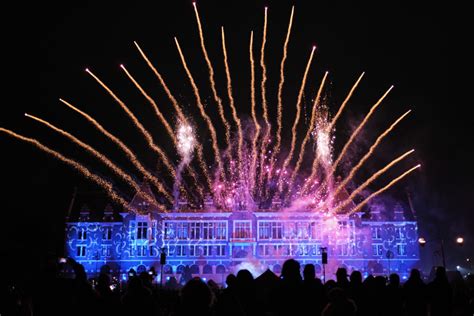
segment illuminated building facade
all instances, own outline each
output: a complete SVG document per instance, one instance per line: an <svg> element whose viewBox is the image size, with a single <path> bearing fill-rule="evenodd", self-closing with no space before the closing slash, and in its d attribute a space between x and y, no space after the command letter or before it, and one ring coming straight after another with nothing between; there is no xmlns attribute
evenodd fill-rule
<svg viewBox="0 0 474 316"><path fill-rule="evenodd" d="M211 200L206 200L202 211L186 211L186 206L183 202L175 212L162 212L151 210L146 202L136 196L129 205L145 214L124 213L116 214L109 205L98 218L87 208L83 207L78 217L68 220L66 230L66 254L85 266L87 274L93 276L105 265L110 267L112 274L125 276L131 267L138 272L147 271L152 267L161 272L160 253L163 248L167 255L167 261L163 268L164 276L179 276L187 265L191 268L191 273L223 282L227 274L246 263L262 273L267 267L279 275L284 260L294 258L302 264L311 263L316 264L317 272L321 271L321 247L327 247L328 256L327 277L332 278L337 267L344 266L349 271L358 270L364 273L383 274L394 272L406 277L412 267L417 267L419 259L417 225L412 213L398 206L388 212L391 216L383 215L372 209L370 218L365 218L362 213L328 217L312 211L275 211L280 206L276 202L268 210L223 212L215 210Z"/></svg>

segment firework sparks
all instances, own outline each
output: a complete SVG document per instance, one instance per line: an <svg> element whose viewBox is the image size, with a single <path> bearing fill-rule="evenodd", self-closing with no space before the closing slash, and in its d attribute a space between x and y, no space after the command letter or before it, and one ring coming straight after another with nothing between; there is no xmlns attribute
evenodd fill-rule
<svg viewBox="0 0 474 316"><path fill-rule="evenodd" d="M335 191L334 195L336 195L337 196L339 192L343 189L365 162L374 152L376 148L383 139L394 129L397 124L411 112L411 110L410 110L406 112L401 116L386 130L379 136L369 150L364 156L358 163L357 165L353 167L349 174L339 185Z"/></svg>
<svg viewBox="0 0 474 316"><path fill-rule="evenodd" d="M148 144L151 149L158 153L164 164L173 177L176 176L173 165L171 163L166 154L160 147L155 144L151 135L140 122L137 117L133 114L123 101L116 96L113 91L94 74L88 69L85 71L92 76L112 97L120 106L126 113L130 118L139 131L141 132L147 141Z"/></svg>
<svg viewBox="0 0 474 316"><path fill-rule="evenodd" d="M221 179L225 179L223 172L222 163L218 146L217 134L210 117L207 114L202 103L200 95L199 90L190 71L188 67L177 38L175 36L175 41L182 63L193 89L197 104L200 111L201 115L206 122L209 130L211 134L213 151L214 151L214 157L216 161L217 165L217 174L220 174Z"/></svg>
<svg viewBox="0 0 474 316"><path fill-rule="evenodd" d="M217 91L216 82L219 75L211 62L205 40L202 23L196 4L193 4L201 48L208 73L208 80L217 109L217 113L224 129L221 137L205 107L196 79L192 75L177 38L174 38L181 62L193 91L196 105L210 135L212 156L206 158L213 162L207 165L204 153L208 143L204 141L199 142L199 124L195 123L193 118L185 115L182 107L169 88L163 77L138 44L133 42L148 67L154 73L172 105L178 119L168 122L160 106L123 65L120 66L128 78L152 107L158 122L163 125L175 148L171 155L178 153L180 158L177 167L169 160L168 155L154 140L151 134L120 98L102 81L87 68L87 73L118 103L165 168L158 177L144 167L132 150L89 115L64 100L60 101L81 115L99 131L121 149L136 169L168 200L169 204L177 206L181 194L194 199L194 205L201 205L206 194L199 180L205 179L208 191L219 210L250 209L267 209L274 198L280 198L284 209L291 209L309 207L326 215L328 228L335 223L331 216L346 208L362 191L390 168L414 151L409 151L389 163L383 168L372 174L343 201L336 200L368 159L372 156L380 143L410 111L401 116L377 138L368 151L337 184L334 178L339 165L346 156L349 148L360 135L361 131L393 87L387 90L372 107L350 136L339 153L334 155L333 148L335 125L363 77L362 72L331 119L325 102L321 102L323 89L328 78L328 71L324 74L315 98L312 102L310 122L301 133L301 116L306 115L306 102L303 97L309 72L315 52L315 47L311 50L296 98L296 114L290 130L284 131L283 127L285 68L288 57L288 47L293 24L294 10L292 6L279 69L278 87L276 91L276 117L270 117L269 110L273 99L267 86L272 80L268 77L266 61L268 9L264 11L262 39L258 64L261 70L261 81L256 88L253 30L249 42L251 127L238 112L245 112L237 106L244 103L234 95L224 28L221 28L222 51L230 113L226 113L223 102ZM61 134L93 155L149 202L157 203L155 197L142 191L132 175L112 162L107 156L76 137L44 120L31 115L26 115ZM103 188L112 199L125 206L126 202L116 193L111 183L92 173L82 165L31 139L2 128L0 131L32 144L75 168ZM389 188L413 171L419 165L404 173L379 190L372 194L348 213L359 211L371 199ZM257 115L256 93L260 94L263 119L260 123ZM291 133L289 147L286 151L281 147L283 137ZM192 161L195 155L201 170L199 174L192 168ZM305 157L309 157L311 169L307 171L304 163ZM274 135L270 134L275 120L277 128ZM184 177L184 167L192 177ZM190 190L190 186L200 194L194 195ZM224 149L219 148L219 142L226 145ZM173 186L172 195L166 188ZM307 150L308 144L312 144L312 151ZM300 148L296 146L302 137ZM296 163L291 171L295 158Z"/></svg>
<svg viewBox="0 0 474 316"><path fill-rule="evenodd" d="M10 130L0 127L0 131L20 140L27 142L33 145L57 159L67 164L82 173L86 178L91 180L104 189L108 196L114 201L119 204L125 209L129 209L127 201L117 194L113 188L112 184L99 176L93 173L83 165L72 159L68 158L44 145L35 139L26 137L18 134Z"/></svg>
<svg viewBox="0 0 474 316"><path fill-rule="evenodd" d="M158 206L156 200L147 193L142 191L139 185L134 181L130 175L129 175L105 156L89 145L83 142L71 134L38 117L25 113L25 116L30 118L45 125L55 131L66 137L76 144L90 153L105 165L109 168L117 175L121 178L129 185L138 193L146 199L149 204L153 205Z"/></svg>
<svg viewBox="0 0 474 316"><path fill-rule="evenodd" d="M361 185L352 192L348 198L344 201L336 208L334 212L336 212L344 208L345 207L359 194L370 184L383 174L389 169L397 163L402 160L409 155L414 152L414 149L412 149L398 157L393 160L384 167L375 173Z"/></svg>
<svg viewBox="0 0 474 316"><path fill-rule="evenodd" d="M59 99L61 102L81 115L94 125L94 127L98 130L113 142L122 150L137 169L144 175L146 179L152 182L161 194L162 193L170 202L172 199L171 195L167 191L162 183L145 168L140 162L137 157L130 148L125 145L121 140L112 134L108 131L92 117L71 104L63 99Z"/></svg>
<svg viewBox="0 0 474 316"><path fill-rule="evenodd" d="M225 128L226 145L231 147L230 136L230 125L227 120L224 113L224 108L222 103L222 99L218 96L217 92L214 78L215 74L212 64L209 58L205 44L203 32L201 23L196 3L193 1L193 5L196 17L200 39L201 46L204 56L208 68L209 74L209 79L214 99L218 106L218 111Z"/></svg>
<svg viewBox="0 0 474 316"><path fill-rule="evenodd" d="M292 159L296 143L297 131L296 129L300 119L301 111L301 105L302 97L307 78L307 77L316 48L317 47L313 46L303 77L298 95L296 105L296 114L294 122L292 126L291 135L292 133L290 149L289 153L282 166L282 170L286 170ZM280 182L280 192L282 189L282 184L284 183Z"/></svg>
<svg viewBox="0 0 474 316"><path fill-rule="evenodd" d="M238 116L237 110L234 103L234 99L232 95L232 86L229 66L228 64L227 51L225 42L225 38L224 27L221 28L222 44L224 59L225 69L227 81L227 88L229 100L229 104L231 108L232 112L232 116L237 126L238 138L238 145L237 149L238 159L238 172L240 173L242 170L242 161L243 139L242 128L240 119Z"/></svg>
<svg viewBox="0 0 474 316"><path fill-rule="evenodd" d="M418 165L408 170L398 177L393 180L388 184L382 188L368 196L368 197L355 208L350 212L353 213L360 211L360 209L364 206L372 199L378 195L389 189L392 186L406 176L415 170L421 167L420 163Z"/></svg>
<svg viewBox="0 0 474 316"><path fill-rule="evenodd" d="M271 161L273 162L274 158L280 151L281 142L282 124L282 118L283 104L282 97L283 87L285 80L284 72L286 59L287 59L287 49L290 37L293 20L294 11L294 7L293 5L291 12L287 33L284 44L283 49L283 55L282 60L280 66L280 81L278 87L278 92L277 99L278 97L277 112L277 127L276 142Z"/></svg>

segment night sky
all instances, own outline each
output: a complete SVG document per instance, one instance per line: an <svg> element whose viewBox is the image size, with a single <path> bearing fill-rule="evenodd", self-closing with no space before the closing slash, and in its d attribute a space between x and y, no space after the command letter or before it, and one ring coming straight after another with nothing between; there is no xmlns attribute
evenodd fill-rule
<svg viewBox="0 0 474 316"><path fill-rule="evenodd" d="M416 148L415 154L370 187L375 190L397 174L418 163L423 167L394 187L386 196L406 202L406 189L411 192L419 221L420 234L432 238L444 238L449 243L448 264L455 265L471 255L474 223L473 194L473 136L467 115L459 115L450 93L452 60L448 58L450 31L442 7L433 3L404 5L392 2L370 6L359 2L344 4L332 1L214 1L199 1L198 6L206 35L208 51L218 74L218 90L225 97L225 90L220 42L220 26L224 24L237 106L242 114L248 117L250 107L248 49L250 30L255 32L255 57L259 59L264 7L269 6L269 16L266 54L269 82L268 90L271 118L276 110L275 101L282 47L292 4L296 5L292 36L289 46L284 97L286 126L291 126L294 116L294 106L302 74L312 46L318 46L305 93L307 100L314 95L324 71L329 70L330 85L326 92L328 106L333 114L360 73L365 70L366 76L337 126L335 149L340 149L352 130L375 101L393 84L395 88L366 127L350 156L356 162L380 132L409 108L414 111L385 142L360 174L360 180L406 150ZM89 0L42 8L34 20L22 19L29 29L27 37L10 36L11 86L6 93L15 97L13 103L3 103L0 125L40 141L68 156L76 158L95 171L113 181L114 177L103 167L66 140L43 126L22 116L27 112L45 119L65 129L99 149L129 171L131 166L116 149L79 116L57 101L60 96L93 116L135 149L147 166L154 166L157 161L119 106L83 71L88 66L122 97L164 148L171 148L165 137L160 137L164 130L155 119L151 108L131 84L119 67L122 62L157 101L167 118L173 120L171 106L154 76L140 57L133 44L137 40L158 68L189 114L196 117L193 94L181 65L173 40L177 36L201 90L201 95L209 107L214 105L201 50L191 1L127 2L109 5ZM106 197L103 192L72 169L32 147L0 133L2 188L0 199L1 210L2 255L18 258L16 267L37 266L47 253L61 253L65 217L75 185L83 195ZM40 86L33 82L34 89L27 90L25 84L39 66ZM461 249L455 248L453 240L458 234L466 237L466 245ZM433 259L431 250L423 250L423 257L429 267ZM211 116L219 127L217 113ZM124 196L131 195L122 184ZM39 43L30 36L36 32Z"/></svg>

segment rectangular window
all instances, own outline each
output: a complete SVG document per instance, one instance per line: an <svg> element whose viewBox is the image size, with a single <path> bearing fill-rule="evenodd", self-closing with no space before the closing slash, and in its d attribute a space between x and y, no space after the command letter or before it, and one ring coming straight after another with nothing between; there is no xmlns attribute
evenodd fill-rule
<svg viewBox="0 0 474 316"><path fill-rule="evenodd" d="M157 256L157 249L153 246L149 246L149 256Z"/></svg>
<svg viewBox="0 0 474 316"><path fill-rule="evenodd" d="M374 244L373 246L372 244L373 251L373 255L376 256L382 256L383 254L383 245L381 244Z"/></svg>
<svg viewBox="0 0 474 316"><path fill-rule="evenodd" d="M216 239L219 240L225 240L226 238L226 222L217 222L216 225Z"/></svg>
<svg viewBox="0 0 474 316"><path fill-rule="evenodd" d="M272 239L282 239L283 235L283 224L280 222L272 222L271 224L272 234L271 232Z"/></svg>
<svg viewBox="0 0 474 316"><path fill-rule="evenodd" d="M259 239L267 240L271 238L271 227L270 222L260 222L258 223L259 229Z"/></svg>
<svg viewBox="0 0 474 316"><path fill-rule="evenodd" d="M184 245L178 245L176 246L175 247L175 253L177 257L182 257L187 255L187 249L188 247Z"/></svg>
<svg viewBox="0 0 474 316"><path fill-rule="evenodd" d="M190 223L190 238L196 240L201 238L201 233L202 223L195 222L191 222L193 223Z"/></svg>
<svg viewBox="0 0 474 316"><path fill-rule="evenodd" d="M321 240L321 231L319 228L318 223L314 222L313 221L310 225L310 238L314 240Z"/></svg>
<svg viewBox="0 0 474 316"><path fill-rule="evenodd" d="M241 239L251 238L251 221L235 221L234 224L234 238Z"/></svg>
<svg viewBox="0 0 474 316"><path fill-rule="evenodd" d="M402 227L395 227L395 238L398 239L404 239L404 235L403 232Z"/></svg>
<svg viewBox="0 0 474 316"><path fill-rule="evenodd" d="M137 256L140 257L146 256L146 251L147 247L145 246L137 246Z"/></svg>
<svg viewBox="0 0 474 316"><path fill-rule="evenodd" d="M178 239L183 240L189 239L187 238L189 237L188 230L188 223L178 222L180 223L176 223L177 227L177 235Z"/></svg>
<svg viewBox="0 0 474 316"><path fill-rule="evenodd" d="M203 239L208 240L210 240L214 239L215 235L214 228L214 223L212 222L204 222L206 223L202 223L203 227Z"/></svg>
<svg viewBox="0 0 474 316"><path fill-rule="evenodd" d="M164 222L164 231L165 239L167 240L176 238L175 237L176 232L175 229L175 223Z"/></svg>
<svg viewBox="0 0 474 316"><path fill-rule="evenodd" d="M406 256L407 254L406 248L406 244L397 244L397 254L400 256Z"/></svg>
<svg viewBox="0 0 474 316"><path fill-rule="evenodd" d="M137 239L147 239L147 235L148 223L146 222L138 222L137 225Z"/></svg>
<svg viewBox="0 0 474 316"><path fill-rule="evenodd" d="M110 241L112 238L112 227L105 227L103 231L102 238L105 241Z"/></svg>
<svg viewBox="0 0 474 316"><path fill-rule="evenodd" d="M371 228L372 232L372 239L374 240L378 240L382 239L382 233L381 235L382 230L381 227L373 227Z"/></svg>
<svg viewBox="0 0 474 316"><path fill-rule="evenodd" d="M111 249L112 251L111 245L103 245L102 248L102 256L105 257L110 257L111 255Z"/></svg>
<svg viewBox="0 0 474 316"><path fill-rule="evenodd" d="M84 228L82 228L78 230L78 240L86 240L87 238L87 230Z"/></svg>
<svg viewBox="0 0 474 316"><path fill-rule="evenodd" d="M84 245L79 245L81 246L77 246L77 257L85 257L86 255L86 246Z"/></svg>

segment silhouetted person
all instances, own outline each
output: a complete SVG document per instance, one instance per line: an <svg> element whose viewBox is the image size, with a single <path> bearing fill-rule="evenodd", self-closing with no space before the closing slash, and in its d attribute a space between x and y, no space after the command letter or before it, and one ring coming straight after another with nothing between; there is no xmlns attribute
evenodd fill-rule
<svg viewBox="0 0 474 316"><path fill-rule="evenodd" d="M302 283L302 279L300 273L300 265L295 259L289 259L284 262L280 279L281 279L278 285L275 293L276 297L275 302L275 309L276 315L301 315L304 311L304 300Z"/></svg>
<svg viewBox="0 0 474 316"><path fill-rule="evenodd" d="M112 314L116 315L119 311L120 301L119 296L112 290L109 275L105 274L106 273L101 273L98 278L97 285L95 289L97 293L97 305L98 315Z"/></svg>
<svg viewBox="0 0 474 316"><path fill-rule="evenodd" d="M218 297L215 307L215 316L241 316L245 315L243 308L240 303L238 295L238 290L237 277L233 274L229 274L226 278L226 282L227 286L221 293Z"/></svg>
<svg viewBox="0 0 474 316"><path fill-rule="evenodd" d="M331 290L328 295L329 302L324 309L321 315L324 316L355 316L357 311L355 304L352 300L348 298L344 290L336 287Z"/></svg>
<svg viewBox="0 0 474 316"><path fill-rule="evenodd" d="M402 290L400 284L400 279L398 275L393 273L389 277L389 283L386 288L385 311L385 315L390 316L395 316L402 315L403 305L403 297Z"/></svg>
<svg viewBox="0 0 474 316"><path fill-rule="evenodd" d="M199 278L195 277L188 282L181 290L181 299L177 314L179 316L199 316L210 315L210 310L212 298L212 294L209 288L206 283Z"/></svg>
<svg viewBox="0 0 474 316"><path fill-rule="evenodd" d="M421 278L420 271L416 269L412 269L409 278L405 283L403 287L405 302L405 314L408 316L416 316L423 315L423 316L427 314L427 303L426 286Z"/></svg>
<svg viewBox="0 0 474 316"><path fill-rule="evenodd" d="M345 293L347 294L349 290L349 283L348 279L347 270L344 268L338 268L336 272L336 277L337 287L342 289L347 292Z"/></svg>
<svg viewBox="0 0 474 316"><path fill-rule="evenodd" d="M238 299L243 310L246 315L261 315L261 307L258 303L257 298L255 283L254 279L251 273L248 270L244 269L237 272L237 291Z"/></svg>
<svg viewBox="0 0 474 316"><path fill-rule="evenodd" d="M143 285L142 279L138 277L131 277L129 280L126 292L122 297L122 302L124 315L153 315L155 312L155 307L154 302L151 291Z"/></svg>
<svg viewBox="0 0 474 316"><path fill-rule="evenodd" d="M303 302L305 311L307 315L320 315L322 310L326 303L324 295L324 288L320 279L316 277L315 266L312 264L306 264L303 271L303 278L304 276L302 292L303 290Z"/></svg>
<svg viewBox="0 0 474 316"><path fill-rule="evenodd" d="M362 311L364 310L363 305L363 292L362 275L360 271L353 271L350 276L349 289L348 293L348 297L352 299L355 303L357 307L357 314L359 315L363 315Z"/></svg>
<svg viewBox="0 0 474 316"><path fill-rule="evenodd" d="M452 310L452 300L453 294L452 289L448 281L445 268L443 267L437 267L435 274L434 280L428 284L428 291L430 310L431 316L451 315Z"/></svg>

